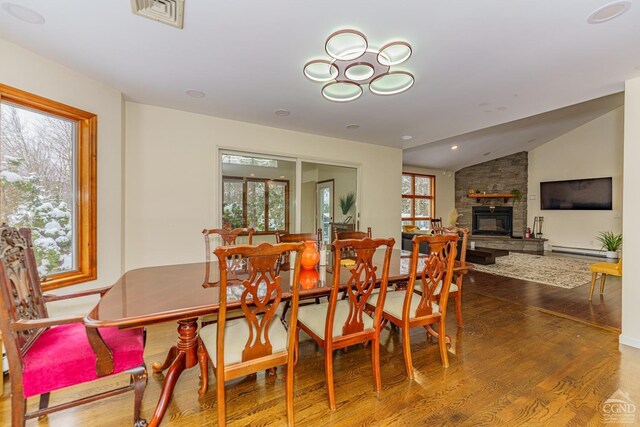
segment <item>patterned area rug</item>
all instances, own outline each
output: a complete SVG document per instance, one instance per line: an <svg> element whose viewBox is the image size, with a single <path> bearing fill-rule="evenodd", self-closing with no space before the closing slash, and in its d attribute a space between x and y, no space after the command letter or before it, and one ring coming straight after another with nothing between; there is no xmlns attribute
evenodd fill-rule
<svg viewBox="0 0 640 427"><path fill-rule="evenodd" d="M496 258L496 265L483 265L475 264L476 270L497 275L509 277L570 289L589 283L591 279L591 274L588 267L592 262L584 260L564 257L531 255L511 252L508 256Z"/></svg>

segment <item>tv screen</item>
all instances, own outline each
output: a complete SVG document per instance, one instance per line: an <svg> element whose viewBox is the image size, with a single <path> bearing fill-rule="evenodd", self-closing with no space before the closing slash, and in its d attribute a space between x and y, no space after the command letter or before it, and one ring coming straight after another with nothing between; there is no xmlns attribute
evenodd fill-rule
<svg viewBox="0 0 640 427"><path fill-rule="evenodd" d="M600 178L545 182L540 182L540 191L541 209L546 210L612 210L612 177Z"/></svg>

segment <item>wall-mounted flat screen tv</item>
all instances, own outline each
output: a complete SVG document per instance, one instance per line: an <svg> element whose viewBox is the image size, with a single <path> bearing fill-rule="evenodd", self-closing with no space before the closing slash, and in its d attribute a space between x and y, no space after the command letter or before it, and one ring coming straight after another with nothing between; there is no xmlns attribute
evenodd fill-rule
<svg viewBox="0 0 640 427"><path fill-rule="evenodd" d="M546 210L612 210L612 177L600 178L544 182L540 182L540 197L541 209Z"/></svg>

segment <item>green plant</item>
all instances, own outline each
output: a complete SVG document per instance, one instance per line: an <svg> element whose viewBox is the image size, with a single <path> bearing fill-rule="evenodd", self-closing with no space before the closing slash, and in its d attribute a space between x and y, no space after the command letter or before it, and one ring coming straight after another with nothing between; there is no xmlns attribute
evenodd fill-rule
<svg viewBox="0 0 640 427"><path fill-rule="evenodd" d="M348 194L342 197L341 197L339 201L341 210L343 215L347 215L351 209L352 209L355 204L356 199L355 194L354 192L349 192Z"/></svg>
<svg viewBox="0 0 640 427"><path fill-rule="evenodd" d="M512 189L510 192L511 195L513 195L514 204L516 202L520 202L520 201L522 198L522 194L520 190L516 189Z"/></svg>
<svg viewBox="0 0 640 427"><path fill-rule="evenodd" d="M611 231L605 232L600 232L596 238L601 244L603 249L614 252L620 248L622 244L622 234L616 234Z"/></svg>

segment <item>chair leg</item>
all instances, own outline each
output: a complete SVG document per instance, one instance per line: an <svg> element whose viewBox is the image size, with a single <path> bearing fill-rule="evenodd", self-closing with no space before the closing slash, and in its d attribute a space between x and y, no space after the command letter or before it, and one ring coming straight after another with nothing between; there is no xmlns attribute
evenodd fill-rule
<svg viewBox="0 0 640 427"><path fill-rule="evenodd" d="M285 384L287 413L288 425L293 427L294 423L294 402L293 398L294 388L294 365L291 360L287 365L286 370L286 380Z"/></svg>
<svg viewBox="0 0 640 427"><path fill-rule="evenodd" d="M438 340L442 363L445 368L449 367L448 354L446 345L447 345L446 339L445 328L445 323L443 318L441 318L438 327Z"/></svg>
<svg viewBox="0 0 640 427"><path fill-rule="evenodd" d="M332 411L336 409L334 389L333 368L333 353L332 349L326 347L324 352L325 360L325 379L327 391L329 406Z"/></svg>
<svg viewBox="0 0 640 427"><path fill-rule="evenodd" d="M11 422L12 427L25 427L26 400L21 393L12 393L12 416L11 414L12 424Z"/></svg>
<svg viewBox="0 0 640 427"><path fill-rule="evenodd" d="M590 288L589 297L589 301L593 300L592 299L595 287L595 283L597 278L597 273L595 272L592 273L592 278Z"/></svg>
<svg viewBox="0 0 640 427"><path fill-rule="evenodd" d="M298 364L299 360L299 337L301 328L300 327L296 327L295 333L294 354L294 366Z"/></svg>
<svg viewBox="0 0 640 427"><path fill-rule="evenodd" d="M456 315L457 325L459 328L463 326L462 309L462 299L461 290L459 290L455 297L456 307Z"/></svg>
<svg viewBox="0 0 640 427"><path fill-rule="evenodd" d="M602 273L600 287L600 294L602 295L604 290L606 278L606 274L604 273Z"/></svg>
<svg viewBox="0 0 640 427"><path fill-rule="evenodd" d="M146 388L148 376L145 368L132 374L132 380L134 384L134 427L142 427L147 425L147 421L141 418L141 407L145 389Z"/></svg>
<svg viewBox="0 0 640 427"><path fill-rule="evenodd" d="M286 314L290 307L290 302L288 299L286 302L285 300L285 305L284 305L281 317L281 322L285 325L287 324L286 319Z"/></svg>
<svg viewBox="0 0 640 427"><path fill-rule="evenodd" d="M222 370L219 375L216 375L217 378L216 383L218 412L217 410L218 420L218 426L226 426L226 409L225 390L224 371Z"/></svg>
<svg viewBox="0 0 640 427"><path fill-rule="evenodd" d="M44 393L40 395L39 406L39 408L40 410L45 409L48 407L50 398L50 393Z"/></svg>
<svg viewBox="0 0 640 427"><path fill-rule="evenodd" d="M197 353L198 361L200 369L200 382L201 380L200 388L198 392L201 397L208 392L208 354L205 347L199 337L198 340L198 346Z"/></svg>
<svg viewBox="0 0 640 427"><path fill-rule="evenodd" d="M379 393L381 390L381 379L380 366L380 362L379 351L380 353L379 337L377 337L372 340L372 367L374 380L374 384L376 392Z"/></svg>
<svg viewBox="0 0 640 427"><path fill-rule="evenodd" d="M402 328L402 340L403 350L405 365L406 372L409 379L413 379L414 378L412 362L412 358L410 344L410 327L406 326Z"/></svg>

